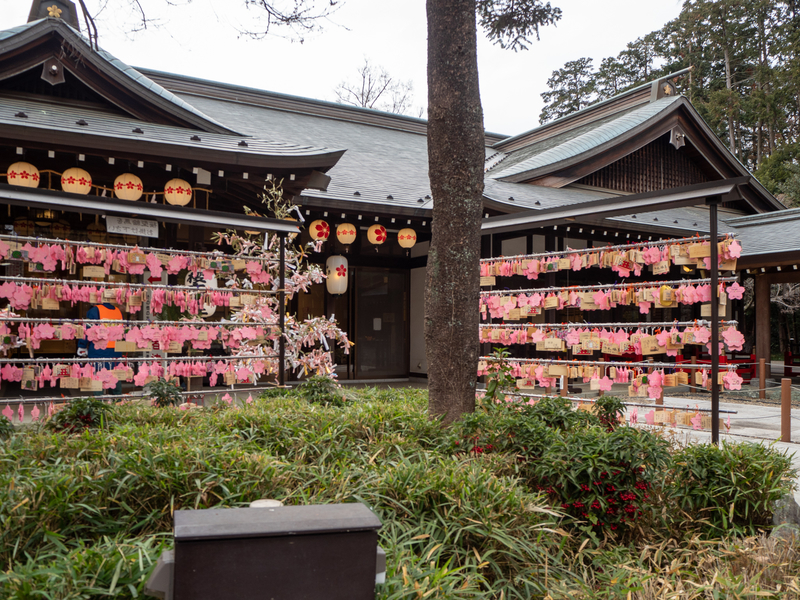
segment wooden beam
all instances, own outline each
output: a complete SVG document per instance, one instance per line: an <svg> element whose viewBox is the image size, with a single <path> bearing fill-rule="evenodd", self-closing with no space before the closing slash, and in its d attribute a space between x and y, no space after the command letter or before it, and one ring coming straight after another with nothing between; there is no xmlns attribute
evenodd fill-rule
<svg viewBox="0 0 800 600"><path fill-rule="evenodd" d="M771 353L770 346L770 284L768 278L763 276L755 277L755 315L756 321L755 325L756 339L756 361L762 358L765 358L767 375L770 376Z"/></svg>

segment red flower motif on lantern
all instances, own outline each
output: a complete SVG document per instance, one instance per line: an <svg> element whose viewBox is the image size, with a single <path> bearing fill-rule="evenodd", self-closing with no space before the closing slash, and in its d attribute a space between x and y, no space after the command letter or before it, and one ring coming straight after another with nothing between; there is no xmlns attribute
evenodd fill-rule
<svg viewBox="0 0 800 600"><path fill-rule="evenodd" d="M324 221L317 224L315 229L316 229L315 235L317 239L323 239L327 240L330 233L330 229L328 224Z"/></svg>
<svg viewBox="0 0 800 600"><path fill-rule="evenodd" d="M135 184L131 181L128 181L126 184L127 189L132 190L135 188Z"/></svg>
<svg viewBox="0 0 800 600"><path fill-rule="evenodd" d="M17 176L17 172L15 171L10 171L8 174L8 178L11 179L15 179Z"/></svg>
<svg viewBox="0 0 800 600"><path fill-rule="evenodd" d="M138 191L142 191L143 190L143 186L140 182L139 184L137 184L136 188Z"/></svg>
<svg viewBox="0 0 800 600"><path fill-rule="evenodd" d="M345 277L347 272L347 268L343 265L339 265L336 269L336 272L337 276L341 277Z"/></svg>
<svg viewBox="0 0 800 600"><path fill-rule="evenodd" d="M172 193L174 192L174 188L170 187L167 187L165 190L166 193Z"/></svg>
<svg viewBox="0 0 800 600"><path fill-rule="evenodd" d="M115 189L120 190L121 190L124 188L124 184L122 182L118 182L115 186Z"/></svg>
<svg viewBox="0 0 800 600"><path fill-rule="evenodd" d="M72 176L70 176L63 180L63 183L70 184L74 184L76 181L74 177Z"/></svg>
<svg viewBox="0 0 800 600"><path fill-rule="evenodd" d="M78 183L82 186L87 185L91 185L91 180L87 180L85 177L81 177L78 181Z"/></svg>
<svg viewBox="0 0 800 600"><path fill-rule="evenodd" d="M387 237L386 230L383 226L379 226L379 227L375 229L375 237L377 242L383 242L385 241Z"/></svg>
<svg viewBox="0 0 800 600"><path fill-rule="evenodd" d="M34 173L31 178L32 178L33 181L39 181L40 177L38 173Z"/></svg>
<svg viewBox="0 0 800 600"><path fill-rule="evenodd" d="M31 176L30 175L27 171L24 171L20 172L20 177L23 179L27 179Z"/></svg>

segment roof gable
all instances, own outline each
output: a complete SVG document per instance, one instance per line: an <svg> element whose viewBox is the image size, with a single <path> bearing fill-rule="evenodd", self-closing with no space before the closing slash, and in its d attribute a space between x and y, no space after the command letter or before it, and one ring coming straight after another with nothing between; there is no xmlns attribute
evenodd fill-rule
<svg viewBox="0 0 800 600"><path fill-rule="evenodd" d="M0 32L0 93L4 82L28 71L42 69L42 79L53 85L64 85L64 73L68 72L111 106L145 122L182 127L208 132L232 134L236 132L205 115L186 102L103 50L94 51L84 37L62 20L57 18L46 18Z"/></svg>

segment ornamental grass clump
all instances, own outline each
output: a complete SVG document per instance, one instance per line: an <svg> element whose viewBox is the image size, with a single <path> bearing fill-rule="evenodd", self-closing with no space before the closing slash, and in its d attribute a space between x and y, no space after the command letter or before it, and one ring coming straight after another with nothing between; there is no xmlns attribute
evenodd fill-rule
<svg viewBox="0 0 800 600"><path fill-rule="evenodd" d="M748 442L734 443L723 441L719 447L712 445L691 445L675 453L667 487L679 509L695 524L710 534L724 534L733 531L742 534L754 534L758 528L769 525L774 503L794 488L793 479L797 475L791 464L791 458L772 447Z"/></svg>

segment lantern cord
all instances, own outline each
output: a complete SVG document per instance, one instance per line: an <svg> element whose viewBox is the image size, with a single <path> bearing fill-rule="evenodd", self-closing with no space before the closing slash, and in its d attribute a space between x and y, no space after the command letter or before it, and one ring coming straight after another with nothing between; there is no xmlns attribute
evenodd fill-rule
<svg viewBox="0 0 800 600"><path fill-rule="evenodd" d="M85 247L93 247L103 249L112 249L167 254L178 256L194 256L220 260L230 260L235 259L261 261L268 261L272 260L277 262L276 258L272 259L267 257L253 257L245 255L234 255L224 254L220 251L210 252L203 252L183 250L154 248L150 247L133 247L126 245L104 243L54 239L25 236L17 236L1 234L0 240L6 240L16 242L27 242L39 244L55 244Z"/></svg>
<svg viewBox="0 0 800 600"><path fill-rule="evenodd" d="M604 361L586 361L573 359L571 360L530 358L532 359L518 358L504 358L503 361L508 362L531 364L559 364L573 366L601 366L605 367L646 368L691 369L710 369L710 364L676 363L644 362ZM489 356L479 357L479 361L493 362L500 362L496 358ZM734 362L727 365L720 365L721 367L728 366L728 370L731 370L737 366Z"/></svg>
<svg viewBox="0 0 800 600"><path fill-rule="evenodd" d="M73 286L78 285L87 286L116 287L142 289L161 289L183 291L188 291L198 293L238 293L239 295L262 294L275 294L284 290L263 290L236 288L211 288L187 286L177 286L150 284L138 284L123 282L102 282L56 279L44 279L8 276L0 276L0 281L4 281L20 283L29 283L39 285L69 285Z"/></svg>
<svg viewBox="0 0 800 600"><path fill-rule="evenodd" d="M254 360L279 358L276 354L263 355L221 356L202 356L154 357L107 357L85 358L0 358L0 363L23 364L40 364L109 363L116 364L130 362L175 362L179 361L188 362L200 362L219 361L230 362L240 360ZM154 351L143 349L140 351Z"/></svg>
<svg viewBox="0 0 800 600"><path fill-rule="evenodd" d="M683 238L641 242L613 246L597 247L581 249L570 249L562 251L553 251L531 254L526 254L486 258L480 260L480 264L490 264L512 260L519 260L545 258L577 254L587 254L614 251L620 251L657 246L674 245L686 243L707 241L711 239L710 235ZM738 235L733 233L721 234L718 238L733 239Z"/></svg>
<svg viewBox="0 0 800 600"><path fill-rule="evenodd" d="M480 328L526 328L533 327L541 329L545 329L606 328L622 328L626 329L643 328L652 328L657 327L662 328L671 327L710 326L711 322L707 320L698 320L694 321L688 321L628 323L588 323L584 322L551 324L543 323L517 323L495 324L481 324ZM737 326L739 321L733 320L728 321L720 321L719 326Z"/></svg>
<svg viewBox="0 0 800 600"><path fill-rule="evenodd" d="M19 323L46 324L72 324L76 323L89 324L95 326L111 324L118 324L134 326L143 325L173 326L222 327L272 327L277 328L277 324L273 325L263 323L208 321L171 321L167 320L163 321L159 320L114 320L104 319L100 320L92 319L35 318L21 317L16 318L8 317L0 317L0 322Z"/></svg>
<svg viewBox="0 0 800 600"><path fill-rule="evenodd" d="M710 283L711 279L707 278L706 279L655 281L623 283L594 285L540 288L492 290L483 290L479 293L483 296L494 295L516 295L522 293L553 293L558 292L602 290L603 289L623 289L660 286L665 285L671 286L676 285L700 285ZM738 281L738 277L721 277L717 279L721 283L729 283Z"/></svg>

